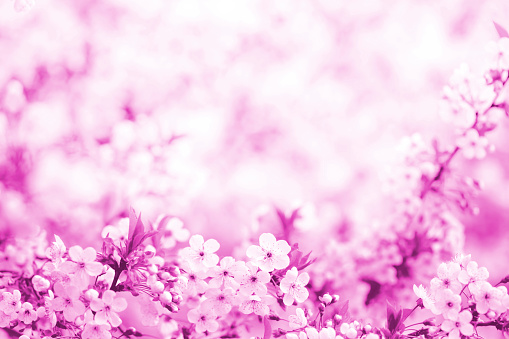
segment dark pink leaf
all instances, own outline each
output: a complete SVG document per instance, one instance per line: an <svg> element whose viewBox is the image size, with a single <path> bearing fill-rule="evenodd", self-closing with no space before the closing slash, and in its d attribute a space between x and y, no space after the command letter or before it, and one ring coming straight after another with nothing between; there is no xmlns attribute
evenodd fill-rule
<svg viewBox="0 0 509 339"><path fill-rule="evenodd" d="M506 29L497 23L493 21L493 23L497 32L498 33L500 38L505 37L509 37L509 34Z"/></svg>

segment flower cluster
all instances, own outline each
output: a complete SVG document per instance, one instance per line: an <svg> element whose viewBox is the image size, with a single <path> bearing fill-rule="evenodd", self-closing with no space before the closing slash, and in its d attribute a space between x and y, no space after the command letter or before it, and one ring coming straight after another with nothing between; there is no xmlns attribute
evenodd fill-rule
<svg viewBox="0 0 509 339"><path fill-rule="evenodd" d="M96 80L111 81L119 93L137 93L137 87L123 85L130 70L111 80L98 57L104 54L84 38L84 52L69 53L63 67L43 58L29 71L6 75L0 93L0 327L4 335L21 339L162 337L169 339L232 338L344 339L450 338L455 339L479 338L482 328L490 327L505 334L509 333L509 276L492 286L487 269L463 254L450 261L443 261L462 251L465 233L460 213L479 213L474 197L483 185L453 168L455 162L486 159L495 148L491 133L509 113L507 90L509 78L509 34L497 26L502 38L489 46L490 64L478 75L466 65L461 65L444 89L440 112L450 133L449 139L428 141L417 132L401 141L399 164L391 167L383 185L390 198L381 203L384 215L374 221L364 217L364 210L341 216L327 191L324 211L310 202L256 211L255 220L227 256L219 256L226 249L217 240L189 232L186 217L168 206L196 197L195 185L208 176L180 162L195 162L187 158L192 143L174 149L167 146L182 137L169 124L186 126L187 122L168 120L166 114L167 86L150 86L161 93L141 99L123 94L104 103L95 91ZM254 135L247 144L256 150L268 148L272 137L281 131L250 131L249 100L243 98L234 104L239 126ZM56 234L49 245L46 231L33 226L39 221L45 229L63 231L74 226L84 235L80 245ZM187 74L177 74L182 83L172 84L171 95L178 96L193 82ZM102 126L88 117L94 113L103 118L103 106L115 115ZM54 88L67 87L74 106L66 107ZM13 0L15 11L26 11L35 6L34 0ZM418 309L434 317L409 325L404 324L415 317ZM145 217L123 208L128 201L142 207ZM319 212L334 215L323 233ZM210 73L195 75L204 85L204 92L216 93L208 90ZM414 308L397 308L415 297L419 297ZM191 52L183 58L187 70L189 55L201 59L200 53ZM193 89L189 102L205 95ZM89 10L77 4L79 14L86 18ZM103 6L112 12L117 4L97 4L91 6ZM55 168L63 169L65 176L55 175ZM240 175L231 182L250 181ZM105 83L98 91L112 92ZM81 232L93 224L95 232ZM200 135L202 126L190 131ZM210 162L208 154L200 165ZM249 38L241 43L250 46ZM34 133L17 133L25 129Z"/></svg>

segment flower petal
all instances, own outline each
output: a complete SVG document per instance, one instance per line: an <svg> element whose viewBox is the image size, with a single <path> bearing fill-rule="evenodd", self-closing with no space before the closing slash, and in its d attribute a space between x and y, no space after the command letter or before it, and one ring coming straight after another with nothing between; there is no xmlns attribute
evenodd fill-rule
<svg viewBox="0 0 509 339"><path fill-rule="evenodd" d="M197 251L199 251L201 250L204 243L204 239L202 235L196 234L197 235L194 235L189 239L189 243L191 248Z"/></svg>
<svg viewBox="0 0 509 339"><path fill-rule="evenodd" d="M259 242L261 247L266 250L271 250L275 247L276 243L276 239L274 235L270 233L263 233L259 238Z"/></svg>
<svg viewBox="0 0 509 339"><path fill-rule="evenodd" d="M257 258L264 257L266 252L260 247L255 245L250 245L247 250L246 253L246 255L250 258L254 259Z"/></svg>
<svg viewBox="0 0 509 339"><path fill-rule="evenodd" d="M204 250L204 252L209 253L213 253L219 250L220 246L219 242L218 242L214 239L210 239L206 241L203 246Z"/></svg>
<svg viewBox="0 0 509 339"><path fill-rule="evenodd" d="M76 262L83 262L83 250L81 246L77 245L70 247L69 250L69 255L71 259L72 260Z"/></svg>

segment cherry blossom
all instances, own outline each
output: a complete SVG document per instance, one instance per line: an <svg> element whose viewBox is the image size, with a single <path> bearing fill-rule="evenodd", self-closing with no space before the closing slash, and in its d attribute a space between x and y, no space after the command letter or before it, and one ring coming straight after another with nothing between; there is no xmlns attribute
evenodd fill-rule
<svg viewBox="0 0 509 339"><path fill-rule="evenodd" d="M122 322L122 321L116 312L123 312L127 307L127 302L124 298L120 297L116 297L116 293L110 290L106 290L103 294L101 299L97 298L93 299L90 304L91 309L96 312L95 316L95 320L97 324L105 324L109 322L112 327L118 327Z"/></svg>
<svg viewBox="0 0 509 339"><path fill-rule="evenodd" d="M221 259L219 268L216 266L209 269L207 274L212 278L209 283L210 288L217 288L223 286L226 288L238 289L240 285L235 279L235 275L241 275L247 272L246 264L242 261L237 261L232 257L228 256Z"/></svg>
<svg viewBox="0 0 509 339"><path fill-rule="evenodd" d="M450 289L455 293L459 294L462 288L461 284L458 280L458 276L461 270L461 268L459 264L452 262L446 263L441 263L438 268L437 273L438 277L433 278L430 283L432 292L440 289Z"/></svg>
<svg viewBox="0 0 509 339"><path fill-rule="evenodd" d="M77 317L85 313L86 308L82 301L79 300L80 296L80 292L77 286L70 286L64 287L61 283L56 283L54 289L57 297L51 302L52 308L56 311L63 311L64 316L67 321L73 322Z"/></svg>
<svg viewBox="0 0 509 339"><path fill-rule="evenodd" d="M474 261L469 261L465 269L460 272L458 276L458 280L463 284L470 284L470 290L476 289L481 282L485 281L489 278L489 274L488 270L484 267L478 267L478 263Z"/></svg>
<svg viewBox="0 0 509 339"><path fill-rule="evenodd" d="M305 272L300 274L298 273L297 268L293 267L291 270L287 271L285 277L281 280L280 285L281 290L285 293L283 300L285 305L292 305L295 299L299 303L303 302L309 297L309 292L306 287L310 279L309 274Z"/></svg>
<svg viewBox="0 0 509 339"><path fill-rule="evenodd" d="M247 263L247 272L237 271L235 274L235 280L240 283L240 292L247 295L255 294L261 297L267 293L267 288L266 284L270 282L270 274L264 271L259 270L257 266L256 266L251 263Z"/></svg>
<svg viewBox="0 0 509 339"><path fill-rule="evenodd" d="M486 314L490 309L498 312L502 312L506 310L502 303L502 299L504 296L504 292L498 288L494 287L488 282L485 281L478 284L476 289L472 292L475 298L476 302L476 310L481 314Z"/></svg>
<svg viewBox="0 0 509 339"><path fill-rule="evenodd" d="M210 239L205 242L203 236L199 235L193 235L189 241L190 247L187 247L181 250L181 256L188 262L192 269L197 270L202 270L205 268L210 268L216 266L219 261L219 257L214 253L218 250L220 246L218 242L214 239Z"/></svg>
<svg viewBox="0 0 509 339"><path fill-rule="evenodd" d="M270 272L276 269L284 269L289 265L290 261L288 255L291 249L287 242L284 240L277 241L274 235L270 233L263 233L259 238L260 246L252 245L248 247L246 254L252 261L256 265L263 271Z"/></svg>
<svg viewBox="0 0 509 339"><path fill-rule="evenodd" d="M20 310L18 312L18 319L28 325L37 320L38 316L31 303L27 302L24 302L21 306Z"/></svg>
<svg viewBox="0 0 509 339"><path fill-rule="evenodd" d="M307 324L307 319L302 308L297 308L296 311L296 315L290 315L288 319L290 328L295 329L301 328L306 326Z"/></svg>
<svg viewBox="0 0 509 339"><path fill-rule="evenodd" d="M208 309L212 310L215 315L220 316L229 313L232 308L232 306L235 302L236 295L234 289L228 288L223 290L217 289L208 289L204 295L208 298L202 304L203 310Z"/></svg>
<svg viewBox="0 0 509 339"><path fill-rule="evenodd" d="M10 315L20 310L21 306L21 294L19 290L14 290L13 293L7 292L3 292L2 295L3 299L0 302L0 310L4 312L5 314Z"/></svg>
<svg viewBox="0 0 509 339"><path fill-rule="evenodd" d="M196 325L196 332L202 333L206 331L210 332L214 332L218 330L219 326L218 322L216 321L217 317L213 315L213 313L209 310L203 310L201 307L196 309L192 309L187 313L187 317L190 322Z"/></svg>
<svg viewBox="0 0 509 339"><path fill-rule="evenodd" d="M17 313L7 314L2 311L0 311L0 328L5 328L9 326L11 321L16 319Z"/></svg>
<svg viewBox="0 0 509 339"><path fill-rule="evenodd" d="M107 237L112 239L117 246L127 241L129 230L129 218L123 218L118 221L116 225L108 225L104 227L101 233L102 239Z"/></svg>
<svg viewBox="0 0 509 339"><path fill-rule="evenodd" d="M422 284L418 287L414 284L413 286L413 290L416 295L421 299L422 299L423 305L426 309L431 309L434 303L434 301L430 294Z"/></svg>
<svg viewBox="0 0 509 339"><path fill-rule="evenodd" d="M448 338L455 339L460 339L460 334L468 337L472 335L474 331L474 326L470 323L472 319L472 314L467 310L465 310L449 319L445 319L441 326L442 330L448 333Z"/></svg>
<svg viewBox="0 0 509 339"><path fill-rule="evenodd" d="M72 262L68 261L63 264L64 268L62 269L68 273L74 273L78 278L78 282L88 282L88 276L95 277L102 273L103 269L103 265L100 263L95 261L97 254L94 248L90 247L83 249L81 246L77 245L73 246L69 249L69 255Z"/></svg>
<svg viewBox="0 0 509 339"><path fill-rule="evenodd" d="M55 243L54 241L51 246L47 248L45 253L48 258L54 262L61 262L64 255L66 251L66 246L58 235L54 235L55 239Z"/></svg>
<svg viewBox="0 0 509 339"><path fill-rule="evenodd" d="M184 224L181 219L174 217L168 218L170 217L161 216L156 223L158 231L162 232L162 236L160 241L162 247L166 249L170 249L176 246L177 242L184 242L188 240L190 236L190 231L184 228Z"/></svg>
<svg viewBox="0 0 509 339"><path fill-rule="evenodd" d="M435 296L435 303L431 309L433 313L437 315L440 314L444 315L444 317L448 318L452 318L456 316L459 312L461 308L461 299L460 295L456 294L449 289L438 290Z"/></svg>
<svg viewBox="0 0 509 339"><path fill-rule="evenodd" d="M471 159L475 158L480 159L484 158L486 156L489 143L486 137L480 136L476 129L469 129L463 136L458 138L457 142L457 146L461 149L463 154L467 159Z"/></svg>
<svg viewBox="0 0 509 339"><path fill-rule="evenodd" d="M97 321L93 320L93 315L89 309L85 314L85 323L83 331L80 338L87 339L111 339L112 335L110 331L112 327L107 323L97 323Z"/></svg>
<svg viewBox="0 0 509 339"><path fill-rule="evenodd" d="M245 300L240 304L239 309L241 313L248 314L253 313L257 315L262 316L269 314L270 310L269 305L275 302L275 299L272 297L267 295L262 297L255 295L251 295Z"/></svg>

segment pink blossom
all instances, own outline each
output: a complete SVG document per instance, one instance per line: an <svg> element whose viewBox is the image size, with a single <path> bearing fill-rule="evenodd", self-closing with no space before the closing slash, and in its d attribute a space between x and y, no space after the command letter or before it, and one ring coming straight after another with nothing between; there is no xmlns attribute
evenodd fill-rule
<svg viewBox="0 0 509 339"><path fill-rule="evenodd" d="M213 278L209 281L209 286L213 288L217 288L223 286L227 288L228 287L235 289L239 289L239 283L234 279L235 275L244 274L247 272L246 264L242 261L237 261L232 257L228 256L221 259L219 267L213 267L208 270L208 275Z"/></svg>
<svg viewBox="0 0 509 339"><path fill-rule="evenodd" d="M7 292L3 292L2 295L3 299L0 303L0 310L4 312L5 314L10 315L20 310L21 306L21 294L19 290L14 290L13 293Z"/></svg>
<svg viewBox="0 0 509 339"><path fill-rule="evenodd" d="M205 294L208 299L202 302L202 308L205 310L211 309L215 315L219 316L224 315L230 312L232 306L235 302L236 297L234 289L228 288L223 290L217 289L208 289Z"/></svg>
<svg viewBox="0 0 509 339"><path fill-rule="evenodd" d="M184 224L181 219L175 217L171 217L161 216L156 223L157 229L162 233L161 242L161 246L166 249L170 249L176 246L177 242L184 242L188 240L190 236L190 231L184 228Z"/></svg>
<svg viewBox="0 0 509 339"><path fill-rule="evenodd" d="M474 261L469 261L467 265L466 264L466 269L462 270L458 276L459 281L464 284L470 284L470 290L475 289L481 282L485 281L489 278L489 274L488 270L484 267L478 267L478 263Z"/></svg>
<svg viewBox="0 0 509 339"><path fill-rule="evenodd" d="M196 332L202 333L206 331L210 332L214 332L218 330L219 326L218 322L216 321L217 317L213 315L213 313L209 310L204 310L200 308L196 309L192 309L187 313L187 317L190 322L196 325Z"/></svg>
<svg viewBox="0 0 509 339"><path fill-rule="evenodd" d="M480 136L476 129L471 128L463 136L459 137L456 144L461 149L464 156L468 159L472 159L474 158L481 159L485 157L487 153L487 148L489 143L486 137Z"/></svg>
<svg viewBox="0 0 509 339"><path fill-rule="evenodd" d="M257 315L262 316L269 314L270 310L269 305L275 302L273 297L267 295L263 297L260 297L256 295L251 295L245 300L240 304L239 309L241 313L248 314L253 313Z"/></svg>
<svg viewBox="0 0 509 339"><path fill-rule="evenodd" d="M437 315L440 314L444 315L444 317L448 318L452 318L456 316L459 312L461 308L461 296L448 289L442 289L437 291L435 295L435 303L431 309L433 313Z"/></svg>
<svg viewBox="0 0 509 339"><path fill-rule="evenodd" d="M84 329L81 335L82 339L111 339L112 337L110 330L111 330L111 326L107 323L97 323L93 318L93 313L89 309L85 314L85 322Z"/></svg>
<svg viewBox="0 0 509 339"><path fill-rule="evenodd" d="M418 288L414 283L413 288L413 290L416 295L421 299L422 299L423 305L426 309L431 309L434 303L434 299L433 299L428 291L422 285L422 283Z"/></svg>
<svg viewBox="0 0 509 339"><path fill-rule="evenodd" d="M307 319L302 308L297 308L296 311L296 315L290 315L288 319L290 328L295 329L301 328L306 326L307 324Z"/></svg>
<svg viewBox="0 0 509 339"><path fill-rule="evenodd" d="M127 308L127 302L124 298L120 297L116 297L116 293L111 290L106 290L103 294L101 299L97 298L93 299L90 304L91 309L96 312L95 316L95 320L97 324L105 324L109 322L112 327L117 327L123 322L120 318L117 313L123 311Z"/></svg>
<svg viewBox="0 0 509 339"><path fill-rule="evenodd" d="M460 313L448 319L445 319L441 326L442 330L448 333L448 338L455 339L460 339L460 333L463 335L468 337L472 335L474 331L474 326L470 323L472 319L472 315L469 310L465 310Z"/></svg>
<svg viewBox="0 0 509 339"><path fill-rule="evenodd" d="M259 267L262 271L270 272L276 269L284 269L289 265L290 261L288 255L291 249L287 242L283 240L277 241L274 235L270 233L263 233L259 238L260 246L252 245L248 248L246 253L253 263Z"/></svg>
<svg viewBox="0 0 509 339"><path fill-rule="evenodd" d="M472 292L475 298L476 302L476 310L481 314L486 314L490 309L498 312L502 312L506 310L502 303L504 292L498 288L494 287L489 283L484 281L479 283L476 288Z"/></svg>
<svg viewBox="0 0 509 339"><path fill-rule="evenodd" d="M66 246L58 235L55 235L55 242L53 242L51 246L47 248L45 253L48 258L54 262L61 262L64 255L66 251Z"/></svg>
<svg viewBox="0 0 509 339"><path fill-rule="evenodd" d="M284 304L288 306L293 304L295 299L299 304L303 302L309 297L309 293L306 287L305 287L308 283L310 278L308 273L304 272L305 273L298 274L297 268L293 267L291 270L287 271L285 277L281 280L280 285L281 290L285 293L283 300Z"/></svg>
<svg viewBox="0 0 509 339"><path fill-rule="evenodd" d="M74 273L80 280L80 282L87 282L89 276L95 277L102 273L103 269L103 265L100 263L95 261L97 254L94 248L89 247L83 250L81 246L77 245L69 248L69 255L72 262L68 261L63 264L64 268L62 269L68 273Z"/></svg>
<svg viewBox="0 0 509 339"><path fill-rule="evenodd" d="M432 292L440 289L450 289L455 293L459 294L462 288L461 284L458 280L458 276L461 270L461 268L459 264L452 262L446 263L441 263L438 268L437 273L438 277L433 278L430 283Z"/></svg>
<svg viewBox="0 0 509 339"><path fill-rule="evenodd" d="M220 246L218 242L214 239L210 239L205 242L203 236L199 235L194 235L189 239L190 247L184 248L181 252L181 256L188 262L192 269L197 270L202 270L205 268L210 268L216 266L219 261L219 257L214 253L218 250Z"/></svg>
<svg viewBox="0 0 509 339"><path fill-rule="evenodd" d="M240 283L240 292L246 295L250 295L254 293L260 297L264 296L267 292L267 288L266 284L270 282L270 274L264 271L259 270L258 267L250 263L246 263L247 270L244 272L238 271L235 275L235 280Z"/></svg>
<svg viewBox="0 0 509 339"><path fill-rule="evenodd" d="M56 311L63 311L64 316L66 320L71 322L84 313L86 309L82 301L79 300L80 296L80 292L76 286L70 286L64 287L61 283L56 283L54 289L57 297L52 301L52 308Z"/></svg>
<svg viewBox="0 0 509 339"><path fill-rule="evenodd" d="M24 302L21 306L20 310L18 312L18 319L28 325L37 320L38 316L31 303L27 302Z"/></svg>

